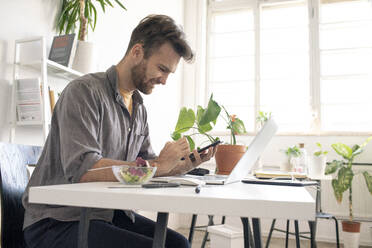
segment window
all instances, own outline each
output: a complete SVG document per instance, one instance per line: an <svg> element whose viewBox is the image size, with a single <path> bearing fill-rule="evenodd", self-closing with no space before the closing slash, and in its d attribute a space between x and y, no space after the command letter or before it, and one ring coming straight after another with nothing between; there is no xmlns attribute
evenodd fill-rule
<svg viewBox="0 0 372 248"><path fill-rule="evenodd" d="M372 132L372 97L368 95L372 90L372 3L366 0L322 0L318 3L311 0L273 1L255 1L215 0L209 2L208 12L207 93L213 93L216 100L227 108L231 114L236 114L245 122L247 131L255 132L255 121L258 111L270 111L275 117L282 133L305 133L316 134L338 132ZM225 130L225 122L219 121L216 130Z"/></svg>

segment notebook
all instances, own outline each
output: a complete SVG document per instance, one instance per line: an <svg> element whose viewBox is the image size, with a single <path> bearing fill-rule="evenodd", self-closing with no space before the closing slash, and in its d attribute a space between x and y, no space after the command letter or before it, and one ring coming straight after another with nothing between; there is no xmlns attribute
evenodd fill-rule
<svg viewBox="0 0 372 248"><path fill-rule="evenodd" d="M277 131L278 127L273 118L270 118L261 129L250 144L247 150L242 157L238 162L232 171L229 176L219 175L212 175L198 176L188 175L173 177L159 177L151 179L151 181L156 182L176 182L182 184L186 184L188 179L193 179L188 185L209 184L216 185L220 185L232 183L240 181L246 177L251 171L259 156L261 155L268 144Z"/></svg>

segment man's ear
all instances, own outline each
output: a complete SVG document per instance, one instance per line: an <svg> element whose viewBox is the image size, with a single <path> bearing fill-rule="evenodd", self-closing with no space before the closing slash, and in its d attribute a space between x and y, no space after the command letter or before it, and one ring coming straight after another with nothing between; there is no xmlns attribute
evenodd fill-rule
<svg viewBox="0 0 372 248"><path fill-rule="evenodd" d="M131 49L130 53L132 57L136 63L137 64L143 59L144 55L143 45L140 43L138 43L134 45Z"/></svg>

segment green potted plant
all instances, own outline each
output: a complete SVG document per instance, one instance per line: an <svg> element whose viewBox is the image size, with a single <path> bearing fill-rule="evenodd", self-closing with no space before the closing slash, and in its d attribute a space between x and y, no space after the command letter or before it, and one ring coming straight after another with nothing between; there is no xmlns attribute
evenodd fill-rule
<svg viewBox="0 0 372 248"><path fill-rule="evenodd" d="M216 167L216 174L221 174L226 175L230 174L232 170L240 159L244 154L246 150L246 145L236 145L236 135L244 134L246 131L243 121L235 115L230 115L224 106L222 106L225 114L221 116L227 124L227 130L229 131L230 141L228 144L222 144L218 146L217 151L215 155Z"/></svg>
<svg viewBox="0 0 372 248"><path fill-rule="evenodd" d="M344 240L344 247L359 247L360 223L353 219L353 200L352 196L353 190L352 183L355 176L359 174L363 174L368 190L372 195L372 176L366 171L360 173L354 174L353 167L353 162L356 156L362 153L365 147L372 138L371 135L364 143L360 145L355 145L351 147L341 143L332 144L332 148L335 150L338 155L342 156L343 160L334 160L326 166L325 175L336 174L336 177L332 181L332 185L335 197L338 203L342 202L344 192L348 191L349 219L348 221L343 221L342 225L345 237Z"/></svg>
<svg viewBox="0 0 372 248"><path fill-rule="evenodd" d="M200 135L204 136L212 143L218 140L219 138L215 138L207 133L212 130L215 124L220 113L221 109L217 102L213 101L213 93L209 100L208 104L206 108L200 107L202 106L197 106L197 110L196 115L194 110L184 107L180 110L176 126L171 136L173 140L177 140L183 136L187 138L190 146L190 150L193 150L195 147L195 142L193 136Z"/></svg>
<svg viewBox="0 0 372 248"><path fill-rule="evenodd" d="M323 149L321 144L317 142L316 144L317 148L317 150L313 153L311 166L309 166L309 176L312 178L321 178L324 174L325 172L326 162L328 151L324 150Z"/></svg>
<svg viewBox="0 0 372 248"><path fill-rule="evenodd" d="M295 166L296 168L296 163L298 163L298 159L301 155L302 154L300 149L298 146L294 145L293 147L289 147L283 152L286 154L287 158L287 162L283 168L282 169L282 170L287 171L294 171Z"/></svg>
<svg viewBox="0 0 372 248"><path fill-rule="evenodd" d="M88 73L95 69L94 66L94 57L92 57L94 53L94 48L93 43L85 41L90 27L93 32L96 28L97 16L97 9L95 5L99 4L104 13L107 7L114 7L112 1L108 0L62 0L62 5L57 24L57 30L61 36L61 34L66 34L75 33L78 25L78 42L76 50L75 57L73 64L73 68L84 73ZM124 10L126 10L123 4L118 0L112 0Z"/></svg>
<svg viewBox="0 0 372 248"><path fill-rule="evenodd" d="M270 119L272 115L272 113L270 112L259 111L258 115L256 119L256 124L257 122L258 126L259 129L263 127L263 126L266 122L266 121Z"/></svg>

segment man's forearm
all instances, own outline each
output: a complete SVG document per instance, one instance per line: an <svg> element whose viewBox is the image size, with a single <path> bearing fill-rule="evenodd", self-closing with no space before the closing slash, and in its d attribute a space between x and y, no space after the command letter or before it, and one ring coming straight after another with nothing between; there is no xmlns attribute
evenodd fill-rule
<svg viewBox="0 0 372 248"><path fill-rule="evenodd" d="M111 166L116 165L136 165L136 163L134 162L130 162L105 158L100 159L96 164L95 163L91 169L96 169L108 167L104 169L88 171L81 177L80 182L87 182L108 181L117 181L112 171Z"/></svg>

